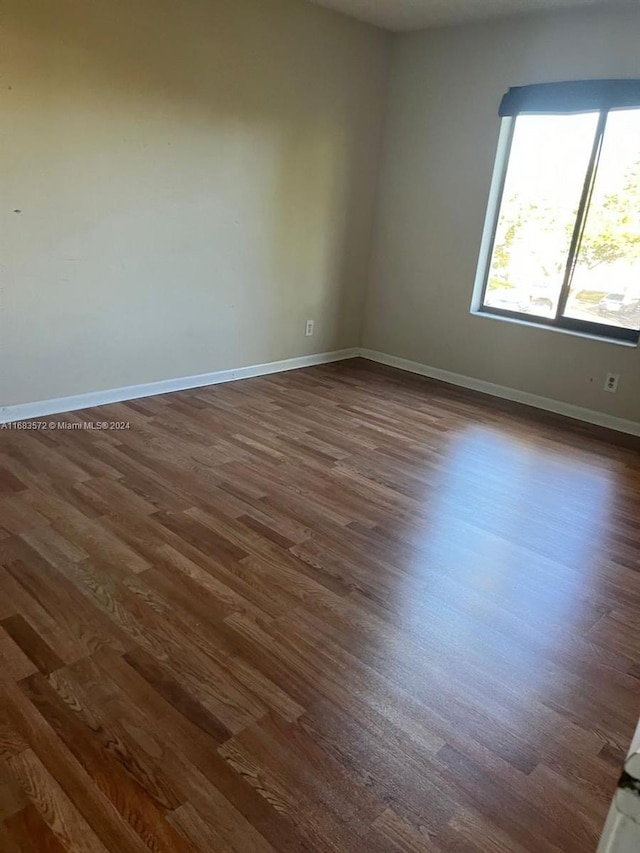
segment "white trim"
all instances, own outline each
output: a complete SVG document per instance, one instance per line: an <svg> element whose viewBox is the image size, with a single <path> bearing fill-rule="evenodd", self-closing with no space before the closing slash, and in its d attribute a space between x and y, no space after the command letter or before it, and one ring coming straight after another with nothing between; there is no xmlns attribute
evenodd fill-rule
<svg viewBox="0 0 640 853"><path fill-rule="evenodd" d="M48 416L98 406L178 391L196 388L338 361L355 357L360 354L357 348L340 350L297 357L284 360L198 375L157 381L149 383L34 402L0 407L0 423L5 423Z"/></svg>
<svg viewBox="0 0 640 853"><path fill-rule="evenodd" d="M636 800L635 805L637 809L637 796L626 791L618 790L615 794L596 853L637 853L640 842L640 824L621 809L621 801L624 800L628 806L631 800Z"/></svg>
<svg viewBox="0 0 640 853"><path fill-rule="evenodd" d="M285 360L192 376L158 381L144 384L28 403L0 407L0 424L36 418L151 396L212 385L334 362L360 356L366 359L444 382L520 403L582 421L640 437L640 423L624 419L448 371L369 349L349 348L341 350L298 357Z"/></svg>
<svg viewBox="0 0 640 853"><path fill-rule="evenodd" d="M612 803L598 848L598 853L634 853L640 849L640 797L638 793L628 788L618 787L614 795ZM624 767L629 776L638 781L640 777L640 724L638 724L627 757Z"/></svg>
<svg viewBox="0 0 640 853"><path fill-rule="evenodd" d="M640 423L555 400L438 368L368 349L361 349L360 355L369 360L451 384L548 411L574 419L640 437Z"/></svg>

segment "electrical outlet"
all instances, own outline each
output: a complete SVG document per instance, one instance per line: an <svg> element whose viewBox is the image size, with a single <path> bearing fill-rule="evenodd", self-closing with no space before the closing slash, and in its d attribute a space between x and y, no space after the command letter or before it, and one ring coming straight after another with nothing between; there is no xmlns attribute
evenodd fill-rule
<svg viewBox="0 0 640 853"><path fill-rule="evenodd" d="M313 335L314 333L314 320L307 320L306 323L305 331L305 335L308 337Z"/></svg>
<svg viewBox="0 0 640 853"><path fill-rule="evenodd" d="M610 373L607 374L604 386L604 390L608 392L614 393L617 391L619 380L619 375Z"/></svg>

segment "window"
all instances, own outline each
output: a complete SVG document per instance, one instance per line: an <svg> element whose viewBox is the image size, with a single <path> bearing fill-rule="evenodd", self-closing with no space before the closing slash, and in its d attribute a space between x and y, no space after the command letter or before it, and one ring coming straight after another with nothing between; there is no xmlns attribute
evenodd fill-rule
<svg viewBox="0 0 640 853"><path fill-rule="evenodd" d="M511 89L503 100L501 138L478 273L475 307L477 311L637 343L640 335L640 80L615 80L549 84Z"/></svg>

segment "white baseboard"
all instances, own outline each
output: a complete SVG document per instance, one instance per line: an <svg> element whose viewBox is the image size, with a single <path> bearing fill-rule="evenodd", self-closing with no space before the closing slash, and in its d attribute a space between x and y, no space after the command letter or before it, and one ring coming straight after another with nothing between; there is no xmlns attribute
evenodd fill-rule
<svg viewBox="0 0 640 853"><path fill-rule="evenodd" d="M262 364L192 376L158 381L144 384L9 406L0 407L0 424L43 417L87 408L238 380L339 361L360 356L366 359L451 384L527 405L578 420L640 437L640 423L477 379L369 349L350 348L341 350L298 357Z"/></svg>
<svg viewBox="0 0 640 853"><path fill-rule="evenodd" d="M279 361L198 375L158 381L149 383L34 402L0 407L0 424L43 417L103 405L222 383L328 363L355 357L360 354L357 348L340 350L292 358Z"/></svg>
<svg viewBox="0 0 640 853"><path fill-rule="evenodd" d="M368 349L359 349L359 355L366 359L451 384L523 404L585 422L640 437L640 423L544 397L433 367L416 362Z"/></svg>

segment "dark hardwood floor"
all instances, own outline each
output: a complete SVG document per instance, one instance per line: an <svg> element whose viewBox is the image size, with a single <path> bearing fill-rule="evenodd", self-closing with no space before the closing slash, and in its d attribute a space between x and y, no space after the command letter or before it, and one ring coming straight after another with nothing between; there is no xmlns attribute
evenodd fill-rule
<svg viewBox="0 0 640 853"><path fill-rule="evenodd" d="M640 456L581 426L358 360L79 412L45 422L130 421L130 430L0 430L0 850L25 852L266 851L400 851L593 852L640 709Z"/></svg>

